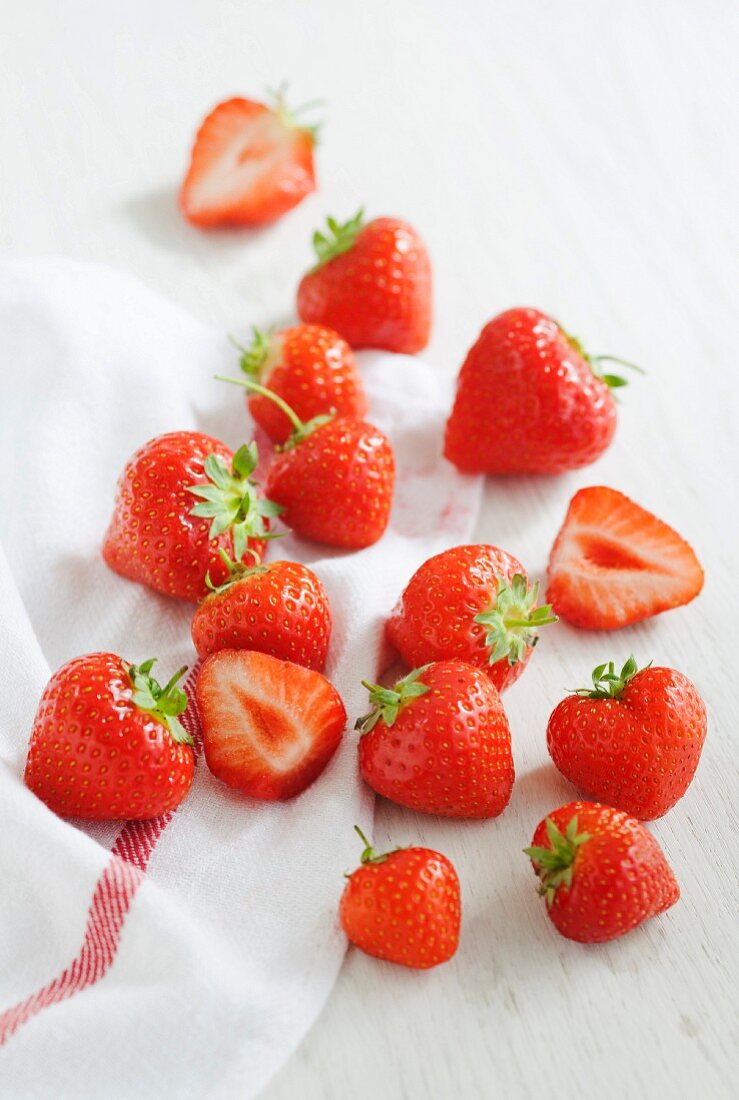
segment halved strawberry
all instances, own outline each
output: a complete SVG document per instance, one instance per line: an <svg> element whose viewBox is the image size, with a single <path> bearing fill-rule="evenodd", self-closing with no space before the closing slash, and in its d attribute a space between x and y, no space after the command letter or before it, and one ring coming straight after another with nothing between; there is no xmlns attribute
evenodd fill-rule
<svg viewBox="0 0 739 1100"><path fill-rule="evenodd" d="M190 165L180 193L180 206L189 221L201 226L220 226L259 225L271 222L295 206L309 193L315 190L313 155L316 128L300 127L278 93L274 107L242 98L234 98L219 104L202 123L195 140Z"/></svg>
<svg viewBox="0 0 739 1100"><path fill-rule="evenodd" d="M340 743L346 722L346 712L340 696L331 683L319 673L256 651L226 649L211 655L203 664L196 686L196 695L202 726L205 757L211 772L226 784L252 797L264 800L285 800L302 792L321 774Z"/></svg>
<svg viewBox="0 0 739 1100"><path fill-rule="evenodd" d="M703 571L693 549L673 529L620 492L603 486L581 489L573 498L563 525L555 541L549 560L547 597L557 614L577 626L603 630L616 629L689 602L699 593L703 585Z"/></svg>

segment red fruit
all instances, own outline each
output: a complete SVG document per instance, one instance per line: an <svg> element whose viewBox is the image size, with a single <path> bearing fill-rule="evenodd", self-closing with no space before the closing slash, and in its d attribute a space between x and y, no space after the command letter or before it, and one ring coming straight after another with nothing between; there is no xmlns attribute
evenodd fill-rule
<svg viewBox="0 0 739 1100"><path fill-rule="evenodd" d="M603 486L581 489L573 498L550 555L547 596L558 615L579 627L603 630L616 629L689 602L700 592L703 585L703 571L691 547L669 526L619 492Z"/></svg>
<svg viewBox="0 0 739 1100"><path fill-rule="evenodd" d="M605 942L625 934L646 920L665 911L678 900L680 892L674 876L656 840L640 822L621 811L596 803L577 801L556 810L536 827L531 848L525 849L540 880L539 892L546 897L548 914L558 931L566 938L585 943Z"/></svg>
<svg viewBox="0 0 739 1100"><path fill-rule="evenodd" d="M348 939L367 954L414 969L427 969L444 962L453 956L458 946L461 911L459 879L451 862L438 852L418 847L399 849L383 855L376 855L361 831L356 829L365 844L360 867L350 875L340 902L340 921Z"/></svg>
<svg viewBox="0 0 739 1100"><path fill-rule="evenodd" d="M354 356L348 344L333 330L314 325L299 325L268 336L255 328L253 343L249 349L242 348L241 368L250 379L266 386L290 405L300 419L307 421L319 415L333 413L359 419L365 415L368 407L363 385ZM292 430L291 422L282 410L261 394L253 393L248 396L248 407L253 418L275 443L285 443Z"/></svg>
<svg viewBox="0 0 739 1100"><path fill-rule="evenodd" d="M666 668L648 666L639 671L632 655L618 675L612 662L594 669L592 689L582 689L561 701L550 716L547 731L547 744L554 763L562 774L587 794L643 820L660 817L684 795L696 771L706 734L706 708L696 688L681 672Z"/></svg>
<svg viewBox="0 0 739 1100"><path fill-rule="evenodd" d="M182 668L163 689L150 675L154 658L134 667L113 653L95 653L70 660L53 675L42 695L31 732L24 778L27 787L59 816L99 820L149 819L177 808L192 784L194 768L193 740L177 718L187 707L187 695L175 685L186 670Z"/></svg>
<svg viewBox="0 0 739 1100"><path fill-rule="evenodd" d="M498 816L509 802L514 780L514 772L509 725L497 690L484 672L460 661L443 661L420 667L389 689L362 681L369 691L372 710L355 724L362 733L358 747L362 777L377 793L413 810L452 817L485 818Z"/></svg>
<svg viewBox="0 0 739 1100"><path fill-rule="evenodd" d="M325 668L331 629L331 618L328 598L320 579L307 567L292 561L276 561L263 565L237 566L224 555L229 574L227 580L207 596L195 611L191 626L192 639L199 656L203 658L221 649L243 649L258 650L321 672Z"/></svg>
<svg viewBox="0 0 739 1100"><path fill-rule="evenodd" d="M319 261L301 280L297 296L297 311L302 321L329 326L338 332L355 348L371 347L412 354L422 350L428 342L432 315L431 266L427 251L420 237L408 223L392 218L378 218L364 224L362 210L343 226L328 218L329 238L317 231L312 239Z"/></svg>
<svg viewBox="0 0 739 1100"><path fill-rule="evenodd" d="M293 432L270 466L266 487L270 499L279 505L283 520L295 533L313 541L348 549L362 549L375 543L383 534L390 516L395 476L393 451L386 435L369 423L344 417L318 416L304 424L282 397L252 381L218 376L219 380L239 385L272 401L288 418L293 426Z"/></svg>
<svg viewBox="0 0 739 1100"><path fill-rule="evenodd" d="M626 383L621 377L600 373L599 364L606 360L634 366L612 356L588 356L575 338L569 336L556 322L536 309L515 308L501 314L487 324L462 365L454 406L446 428L445 456L463 472L492 474L556 474L592 463L609 445L616 429L616 408L610 389Z"/></svg>
<svg viewBox="0 0 739 1100"><path fill-rule="evenodd" d="M537 629L556 620L548 606L537 606L538 582L531 586L519 561L507 552L490 545L467 545L449 549L427 560L414 574L400 598L387 624L388 639L409 667L414 668L432 661L461 660L485 670L499 692L511 685L521 674L538 638Z"/></svg>
<svg viewBox="0 0 739 1100"><path fill-rule="evenodd" d="M205 756L209 769L221 781L251 797L263 800L285 800L300 794L321 774L339 746L346 721L346 714L341 698L330 682L319 673L261 652L223 649L209 656L203 664L196 686L196 696L202 725Z"/></svg>
<svg viewBox="0 0 739 1100"><path fill-rule="evenodd" d="M104 541L103 555L106 562L115 572L172 596L196 602L208 592L206 578L209 573L214 584L220 584L229 574L218 551L224 550L238 561L262 555L269 528L268 517L279 514L280 508L262 497L251 476L258 462L256 445L244 445L234 454L216 439L198 432L175 432L156 437L136 452L127 464L118 484L113 516Z"/></svg>
<svg viewBox="0 0 739 1100"><path fill-rule="evenodd" d="M275 107L241 98L233 98L219 104L205 119L197 134L191 156L191 162L180 193L180 205L186 217L198 226L256 226L271 222L298 204L306 195L315 190L313 152L315 129L299 126L278 95Z"/></svg>

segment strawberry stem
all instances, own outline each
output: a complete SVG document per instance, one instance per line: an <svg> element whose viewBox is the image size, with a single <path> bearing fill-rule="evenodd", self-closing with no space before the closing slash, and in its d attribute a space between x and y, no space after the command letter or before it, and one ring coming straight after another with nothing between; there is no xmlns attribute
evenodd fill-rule
<svg viewBox="0 0 739 1100"><path fill-rule="evenodd" d="M620 388L627 385L627 380L619 375L603 372L599 365L605 362L612 362L636 371L642 374L646 374L645 370L633 362L614 356L605 354L597 355L591 355L587 353L581 341L558 324L559 328L567 341L571 346L588 364L594 375L612 389Z"/></svg>
<svg viewBox="0 0 739 1100"><path fill-rule="evenodd" d="M248 392L258 394L270 400L281 410L291 423L293 430L289 438L282 448L287 451L306 438L315 430L333 419L334 413L319 415L306 422L301 421L293 409L278 394L250 378L237 378L216 375L215 379L245 388Z"/></svg>
<svg viewBox="0 0 739 1100"><path fill-rule="evenodd" d="M175 742L183 744L193 745L193 739L181 723L178 717L187 708L188 702L185 692L176 685L188 669L186 665L180 668L162 688L150 673L157 658L152 658L138 665L123 663L134 689L131 699L134 705L141 711L150 715L167 727Z"/></svg>
<svg viewBox="0 0 739 1100"><path fill-rule="evenodd" d="M553 612L551 605L535 606L539 593L539 581L529 588L527 577L516 573L509 583L499 577L495 603L490 609L475 616L474 621L486 628L485 643L490 648L489 663L493 664L506 658L511 666L524 659L527 649L538 643L538 629L557 621L557 617Z"/></svg>
<svg viewBox="0 0 739 1100"><path fill-rule="evenodd" d="M571 689L579 696L596 699L619 699L624 691L626 686L640 670L639 669L635 658L632 653L618 674L613 661L599 665L592 671L592 688ZM644 667L649 669L651 663Z"/></svg>
<svg viewBox="0 0 739 1100"><path fill-rule="evenodd" d="M402 849L396 848L386 853L376 854L371 843L359 827L360 826L354 825L354 829L364 844L364 849L361 855L360 860L361 864L365 865L369 863L376 864L384 862L388 857L396 852Z"/></svg>
<svg viewBox="0 0 739 1100"><path fill-rule="evenodd" d="M258 377L270 351L271 334L252 326L252 332L253 336L251 345L247 348L243 345L230 333L227 337L232 346L241 353L239 364L242 371L249 377Z"/></svg>
<svg viewBox="0 0 739 1100"><path fill-rule="evenodd" d="M362 685L369 691L369 698L372 708L368 713L356 720L355 727L363 734L369 733L381 718L388 727L393 725L400 711L412 700L428 692L429 688L418 679L429 666L428 664L416 669L396 683L392 689L363 680Z"/></svg>
<svg viewBox="0 0 739 1100"><path fill-rule="evenodd" d="M558 887L564 886L569 889L572 883L574 865L579 848L591 838L589 833L577 833L578 815L571 817L564 835L550 817L546 818L545 827L550 846L532 846L523 850L533 863L540 880L539 893L545 896L548 906L552 904Z"/></svg>
<svg viewBox="0 0 739 1100"><path fill-rule="evenodd" d="M319 262L310 271L314 272L334 258L348 251L353 247L357 237L364 224L364 209L360 208L356 214L345 223L339 223L332 217L327 218L328 235L318 230L313 233L312 243Z"/></svg>

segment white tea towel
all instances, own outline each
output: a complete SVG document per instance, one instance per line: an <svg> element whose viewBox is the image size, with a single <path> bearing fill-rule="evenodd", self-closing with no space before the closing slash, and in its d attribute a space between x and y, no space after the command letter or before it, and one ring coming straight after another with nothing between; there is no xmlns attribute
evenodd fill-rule
<svg viewBox="0 0 739 1100"><path fill-rule="evenodd" d="M326 585L334 617L328 674L342 694L351 721L342 746L326 772L303 795L288 804L258 804L216 782L200 759L192 791L175 814L152 823L85 825L59 820L21 783L27 740L40 693L53 670L74 655L104 649L136 662L157 655L159 680L195 658L188 631L192 608L127 581L108 571L99 554L118 474L134 449L159 432L200 429L235 447L252 435L242 393L214 381L213 374L235 372L235 357L222 334L201 325L120 272L97 266L54 260L0 263L0 470L0 642L3 679L0 697L0 917L3 957L0 973L0 1078L2 1093L17 1100L52 1095L57 1099L252 1097L289 1056L319 1012L340 967L346 943L336 920L343 872L357 863L356 822L369 827L372 803L358 776L352 722L366 705L359 678L375 676L381 659L384 618L413 570L429 555L470 538L479 502L480 480L461 477L440 456L444 418L452 396L430 368L418 360L370 352L360 357L370 401L370 418L388 432L397 456L398 480L390 528L377 545L356 554L327 551L290 536L270 546L270 555L309 561Z"/></svg>

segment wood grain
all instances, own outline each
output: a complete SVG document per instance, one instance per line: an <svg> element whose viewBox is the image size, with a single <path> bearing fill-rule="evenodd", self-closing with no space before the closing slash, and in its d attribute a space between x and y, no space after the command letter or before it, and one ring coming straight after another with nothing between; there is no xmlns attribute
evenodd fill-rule
<svg viewBox="0 0 739 1100"><path fill-rule="evenodd" d="M1 90L0 247L10 255L61 254L120 264L207 320L234 330L291 317L296 280L309 261L309 234L327 212L348 216L357 207L409 216L429 241L436 274L436 325L427 358L452 373L485 320L513 304L534 304L556 315L592 348L633 358L649 370L622 394L617 441L596 467L557 479L516 479L489 483L477 535L509 549L539 575L572 492L599 481L620 488L673 524L693 542L707 570L706 590L692 606L607 638L556 626L543 640L525 676L507 695L518 777L511 806L498 822L454 825L378 804L377 843L423 841L452 857L462 878L465 908L462 944L456 960L437 972L413 975L350 952L340 980L313 1031L264 1093L267 1100L458 1097L729 1097L737 1074L737 924L736 735L739 713L731 669L738 638L734 576L737 539L737 376L732 307L737 275L732 182L736 180L736 8L721 2L532 3L362 0L118 3L36 1L4 5L0 55ZM617 943L588 950L558 938L547 922L522 850L539 818L573 794L547 761L545 719L565 688L583 681L597 661L634 651L639 659L674 664L696 681L710 705L710 730L702 764L687 796L654 830L678 875L684 896L671 912ZM320 192L268 232L203 234L183 223L174 198L196 122L217 99L274 84L290 75L296 100L326 96ZM260 317L241 316L245 298L260 303Z"/></svg>

